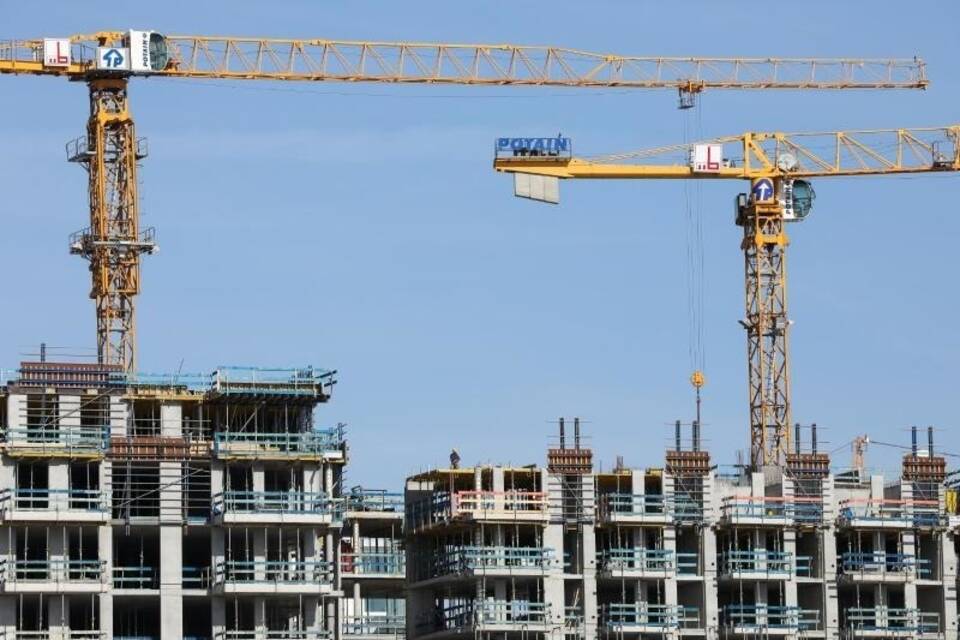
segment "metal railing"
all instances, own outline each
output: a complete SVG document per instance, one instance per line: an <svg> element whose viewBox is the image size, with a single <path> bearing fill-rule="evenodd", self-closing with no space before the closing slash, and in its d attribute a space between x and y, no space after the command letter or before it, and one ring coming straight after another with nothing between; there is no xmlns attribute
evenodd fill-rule
<svg viewBox="0 0 960 640"><path fill-rule="evenodd" d="M401 615L388 615L382 616L368 615L360 616L347 616L343 624L343 632L344 636L361 635L386 635L396 637L405 637L406 625L405 617Z"/></svg>
<svg viewBox="0 0 960 640"><path fill-rule="evenodd" d="M352 491L345 498L347 511L370 512L404 512L404 495L400 493L394 493L382 491L360 489Z"/></svg>
<svg viewBox="0 0 960 640"><path fill-rule="evenodd" d="M703 503L689 496L654 494L639 494L609 493L599 496L599 515L601 520L608 520L612 517L617 516L648 517L652 519L669 518L686 521L698 521L703 519Z"/></svg>
<svg viewBox="0 0 960 640"><path fill-rule="evenodd" d="M676 566L674 550L662 549L638 548L614 548L598 551L598 565L601 570L610 572L627 571L673 571Z"/></svg>
<svg viewBox="0 0 960 640"><path fill-rule="evenodd" d="M155 589L159 588L159 576L157 568L145 566L133 566L129 567L121 566L114 566L112 576L113 587L116 589Z"/></svg>
<svg viewBox="0 0 960 640"><path fill-rule="evenodd" d="M334 575L333 564L322 560L298 561L251 561L227 560L217 563L214 572L214 580L218 583L251 583L304 584L329 585L333 583Z"/></svg>
<svg viewBox="0 0 960 640"><path fill-rule="evenodd" d="M444 609L442 613L443 628L452 629L472 627L481 628L488 626L513 626L519 628L525 628L531 625L546 625L549 621L549 605L545 603L520 600L509 601L484 600L480 601L469 601L450 606Z"/></svg>
<svg viewBox="0 0 960 640"><path fill-rule="evenodd" d="M805 555L803 556L796 556L795 565L795 574L799 577L816 577L816 568L814 564L814 557Z"/></svg>
<svg viewBox="0 0 960 640"><path fill-rule="evenodd" d="M181 572L181 586L185 589L205 589L210 586L212 578L212 571L210 567L188 566L183 566Z"/></svg>
<svg viewBox="0 0 960 640"><path fill-rule="evenodd" d="M319 456L329 452L341 451L344 441L344 431L342 427L337 428L291 433L284 432L274 433L225 431L214 433L214 456L247 457L254 458L265 455L294 457L301 456Z"/></svg>
<svg viewBox="0 0 960 640"><path fill-rule="evenodd" d="M601 625L614 629L633 626L640 626L662 628L686 628L699 625L699 610L695 607L637 602L638 603L610 603L602 605L600 611L600 619Z"/></svg>
<svg viewBox="0 0 960 640"><path fill-rule="evenodd" d="M489 514L525 514L546 516L548 504L547 494L542 492L519 490L501 492L489 491L459 491L454 493L451 506L453 515L470 514L475 516Z"/></svg>
<svg viewBox="0 0 960 640"><path fill-rule="evenodd" d="M720 554L719 570L721 574L732 576L745 573L761 573L767 575L789 577L793 572L793 554L789 552L762 550L727 550Z"/></svg>
<svg viewBox="0 0 960 640"><path fill-rule="evenodd" d="M766 629L801 629L806 630L818 628L820 611L801 609L795 606L769 605L760 604L746 605L730 604L721 608L721 621L723 625L733 627L745 628L753 630Z"/></svg>
<svg viewBox="0 0 960 640"><path fill-rule="evenodd" d="M819 498L752 497L729 496L722 501L721 512L722 517L729 520L748 519L757 519L762 521L793 522L808 524L815 524L823 521L823 504Z"/></svg>
<svg viewBox="0 0 960 640"><path fill-rule="evenodd" d="M883 606L869 608L849 608L845 610L845 626L853 631L891 632L935 633L940 630L940 614L935 612L925 612L912 608L891 608Z"/></svg>
<svg viewBox="0 0 960 640"><path fill-rule="evenodd" d="M341 554L341 570L343 574L358 575L405 575L406 565L406 556L402 550L377 552L373 551L363 551L356 553L350 552Z"/></svg>
<svg viewBox="0 0 960 640"><path fill-rule="evenodd" d="M436 556L434 575L451 575L462 574L468 571L501 570L545 570L553 558L553 549L534 547L492 547L469 546L450 548Z"/></svg>
<svg viewBox="0 0 960 640"><path fill-rule="evenodd" d="M695 552L677 552L677 573L683 575L697 575L701 573L700 554Z"/></svg>
<svg viewBox="0 0 960 640"><path fill-rule="evenodd" d="M61 489L39 488L15 488L14 490L6 489L0 490L0 505L9 504L13 510L26 511L63 511L67 510L93 512L106 512L109 508L106 493L98 489Z"/></svg>
<svg viewBox="0 0 960 640"><path fill-rule="evenodd" d="M0 440L12 448L21 451L51 452L97 453L105 451L109 443L109 426L94 426L66 425L53 423L40 426L30 426L4 429L0 434Z"/></svg>
<svg viewBox="0 0 960 640"><path fill-rule="evenodd" d="M341 517L343 512L343 500L331 498L324 492L284 491L238 491L230 490L214 495L213 500L213 509L215 514L223 514L228 512L241 513L273 513L282 514L286 513L332 515L336 519Z"/></svg>
<svg viewBox="0 0 960 640"><path fill-rule="evenodd" d="M856 520L872 522L881 522L902 521L910 525L921 527L933 527L943 524L944 516L940 510L939 500L913 499L909 500L889 499L870 499L860 500L852 499L841 502L839 514L841 523L848 524Z"/></svg>
<svg viewBox="0 0 960 640"><path fill-rule="evenodd" d="M15 559L1 562L3 574L6 580L16 582L38 581L69 582L99 582L103 580L105 563L98 559L60 559L38 560Z"/></svg>
<svg viewBox="0 0 960 640"><path fill-rule="evenodd" d="M912 555L879 551L871 552L845 552L841 554L841 569L844 574L876 575L897 574L904 575L914 571L918 577L925 578L932 576L932 562L927 559L918 559Z"/></svg>
<svg viewBox="0 0 960 640"><path fill-rule="evenodd" d="M257 630L225 630L218 633L216 637L220 640L325 640L331 637L330 632L324 629L299 630L295 629L284 629L280 630L268 629L261 629Z"/></svg>

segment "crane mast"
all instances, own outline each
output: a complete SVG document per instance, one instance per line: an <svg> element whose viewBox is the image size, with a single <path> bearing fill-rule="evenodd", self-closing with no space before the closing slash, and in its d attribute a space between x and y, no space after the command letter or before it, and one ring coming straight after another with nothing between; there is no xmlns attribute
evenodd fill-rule
<svg viewBox="0 0 960 640"><path fill-rule="evenodd" d="M155 251L153 229L140 230L136 164L146 153L137 139L129 104L128 79L135 76L208 79L447 84L490 86L546 86L584 88L676 89L683 107L689 107L697 94L706 89L925 89L928 83L922 59L792 58L682 58L623 56L554 47L480 44L455 44L161 35L153 31L126 31L104 31L89 35L0 42L0 74L49 75L87 82L90 93L90 112L86 140L69 146L69 158L84 165L89 174L90 227L71 237L71 251L89 260L92 279L90 295L96 306L98 355L100 362L132 370L136 367L136 327L135 298L140 292L140 256Z"/></svg>
<svg viewBox="0 0 960 640"><path fill-rule="evenodd" d="M786 254L789 243L786 224L802 220L810 210L814 193L805 178L960 172L960 125L936 128L847 131L802 134L772 133L748 133L692 144L673 145L644 151L592 158L577 158L559 149L571 146L554 144L545 153L525 142L539 139L525 138L498 140L494 167L497 171L515 174L517 195L558 204L558 179L734 179L750 181L750 192L738 197L736 222L743 230L745 317L741 322L747 334L748 381L751 463L754 468L781 464L791 450L791 408ZM539 185L521 184L519 177L542 181Z"/></svg>

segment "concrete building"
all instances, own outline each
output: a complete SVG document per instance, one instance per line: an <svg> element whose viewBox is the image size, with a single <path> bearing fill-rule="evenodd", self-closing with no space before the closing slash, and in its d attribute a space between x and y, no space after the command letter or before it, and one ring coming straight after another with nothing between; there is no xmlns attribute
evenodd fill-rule
<svg viewBox="0 0 960 640"><path fill-rule="evenodd" d="M661 468L593 471L590 451L578 445L549 450L547 466L448 468L417 474L406 481L408 589L407 637L437 639L467 634L483 638L632 638L921 638L957 640L957 536L944 507L944 460L919 449L905 456L900 477L862 476L858 471L832 476L827 455L813 451L791 453L783 466L756 473L720 474L700 448L697 434L691 449L682 450L678 441Z"/></svg>
<svg viewBox="0 0 960 640"><path fill-rule="evenodd" d="M223 368L205 376L127 376L115 367L28 361L0 389L1 450L0 467L0 634L7 639L163 638L286 639L338 638L342 635L396 636L368 623L371 607L365 597L402 594L402 565L392 564L388 573L365 555L370 539L395 554L401 521L397 502L361 491L344 497L341 486L347 451L343 426L320 428L314 411L329 400L334 374L309 368L279 370ZM350 541L361 556L340 556L344 525ZM351 606L341 607L345 587L352 595ZM377 573L369 588L360 582ZM394 607L394 627L403 608Z"/></svg>

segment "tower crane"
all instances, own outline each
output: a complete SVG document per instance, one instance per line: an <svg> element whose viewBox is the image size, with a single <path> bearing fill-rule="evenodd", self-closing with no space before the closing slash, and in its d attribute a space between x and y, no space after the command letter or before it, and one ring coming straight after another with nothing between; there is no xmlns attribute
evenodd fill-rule
<svg viewBox="0 0 960 640"><path fill-rule="evenodd" d="M751 462L754 468L781 463L790 450L791 410L788 337L791 324L787 313L786 224L803 220L811 210L815 194L808 179L818 177L917 174L960 171L960 125L937 128L875 130L793 134L781 133L749 133L692 144L681 144L632 153L592 158L573 158L569 139L551 139L551 145L527 143L538 139L498 139L493 167L498 171L515 174L515 195L552 203L559 203L558 179L732 179L749 181L750 190L736 198L735 222L743 228L742 248L745 265L745 317L741 322L747 333Z"/></svg>
<svg viewBox="0 0 960 640"><path fill-rule="evenodd" d="M146 156L146 147L136 136L129 100L129 79L140 77L291 81L404 83L591 88L671 89L679 91L681 107L690 107L696 95L707 89L924 89L927 85L924 63L920 59L714 58L629 57L542 46L437 44L306 39L277 39L195 36L165 36L153 31L101 31L90 35L0 42L0 74L55 76L87 83L90 97L86 136L68 145L68 158L83 165L88 173L89 227L71 236L70 250L89 261L92 280L90 295L96 305L98 361L130 371L136 365L135 298L140 291L140 257L156 250L154 230L140 228L136 175L139 161Z"/></svg>

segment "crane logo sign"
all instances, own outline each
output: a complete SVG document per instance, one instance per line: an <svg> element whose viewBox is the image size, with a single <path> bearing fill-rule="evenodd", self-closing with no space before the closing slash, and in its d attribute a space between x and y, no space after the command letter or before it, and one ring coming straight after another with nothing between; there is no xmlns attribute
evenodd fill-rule
<svg viewBox="0 0 960 640"><path fill-rule="evenodd" d="M720 171L723 166L723 148L721 144L695 144L692 150L690 161L691 166L694 172L703 173L715 173Z"/></svg>
<svg viewBox="0 0 960 640"><path fill-rule="evenodd" d="M115 47L99 47L97 51L97 68L101 70L112 71L124 71L129 70L129 62L128 49Z"/></svg>
<svg viewBox="0 0 960 640"><path fill-rule="evenodd" d="M71 60L71 52L69 39L58 39L44 39L43 45L44 57L44 66L51 67L69 67Z"/></svg>

